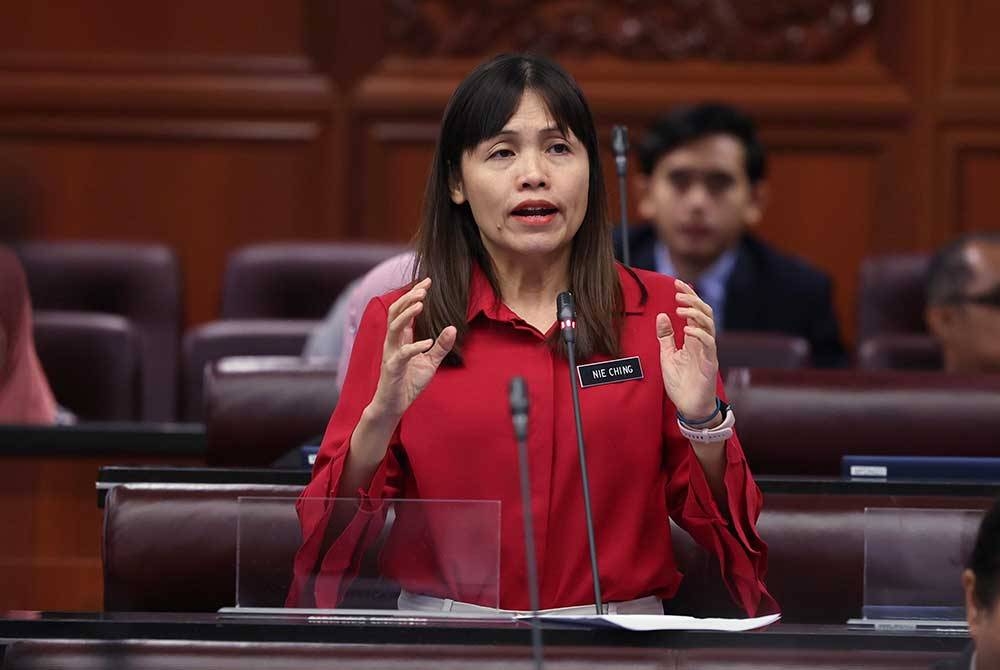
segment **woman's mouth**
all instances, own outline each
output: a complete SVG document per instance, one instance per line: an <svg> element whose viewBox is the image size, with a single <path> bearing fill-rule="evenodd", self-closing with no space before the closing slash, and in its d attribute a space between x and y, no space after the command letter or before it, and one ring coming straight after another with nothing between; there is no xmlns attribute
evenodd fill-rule
<svg viewBox="0 0 1000 670"><path fill-rule="evenodd" d="M558 212L558 208L550 205L532 205L530 206L521 206L511 212L512 216L523 223L530 225L544 225L550 223Z"/></svg>

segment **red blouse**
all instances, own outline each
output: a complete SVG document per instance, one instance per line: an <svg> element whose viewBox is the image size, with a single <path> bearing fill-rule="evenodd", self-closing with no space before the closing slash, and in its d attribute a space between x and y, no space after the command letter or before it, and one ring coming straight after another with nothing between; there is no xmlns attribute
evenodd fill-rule
<svg viewBox="0 0 1000 670"><path fill-rule="evenodd" d="M371 301L362 319L343 391L329 424L309 483L297 505L303 536L287 606L335 607L357 568L359 549L376 538L382 517L377 502L385 498L500 501L499 606L508 609L529 609L518 461L507 397L510 378L524 376L530 399L528 443L541 608L588 604L594 601L567 361L549 348L545 335L519 318L495 296L481 270L473 268L467 317L470 328L462 348L463 366L441 368L402 419L368 490L340 491L338 487L353 431L378 382L389 305L405 291L397 290ZM671 599L682 581L672 550L668 515L719 560L728 591L749 616L779 610L764 583L767 549L754 527L763 502L736 436L727 441L725 483L728 493L728 515L720 513L690 443L680 435L661 375L654 317L661 311L670 315L680 344L684 321L677 318L674 281L660 274L635 270L649 294L644 302L637 279L619 266L625 305L620 357L639 356L644 376L638 380L580 388L580 395L603 600L623 601L650 595ZM449 573L448 563L423 555L427 548L389 538L380 557L382 570L409 591L495 605ZM322 558L319 579L312 580L332 506L308 498L361 497L366 502ZM391 535L405 533L398 518Z"/></svg>

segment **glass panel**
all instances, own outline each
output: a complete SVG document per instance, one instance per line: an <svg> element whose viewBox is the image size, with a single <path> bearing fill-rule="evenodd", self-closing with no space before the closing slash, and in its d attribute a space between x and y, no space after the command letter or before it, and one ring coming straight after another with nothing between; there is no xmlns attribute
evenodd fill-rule
<svg viewBox="0 0 1000 670"><path fill-rule="evenodd" d="M489 611L499 607L500 503L496 501L385 500L375 504L354 499L303 499L271 497L241 497L239 501L236 608L284 607L291 587L297 590L296 606L344 609L396 609L400 591L478 605ZM323 561L306 567L300 575L293 574L295 556L302 542L298 513L311 518L332 518L330 535L310 539L314 544L330 546Z"/></svg>
<svg viewBox="0 0 1000 670"><path fill-rule="evenodd" d="M964 621L964 598L960 576L974 544L983 511L963 509L865 508L865 557L863 615L865 619L919 619Z"/></svg>

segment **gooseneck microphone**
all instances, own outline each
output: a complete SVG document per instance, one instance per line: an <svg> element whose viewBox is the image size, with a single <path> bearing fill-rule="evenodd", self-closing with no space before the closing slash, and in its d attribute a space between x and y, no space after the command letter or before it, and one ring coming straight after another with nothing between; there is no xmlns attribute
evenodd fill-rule
<svg viewBox="0 0 1000 670"><path fill-rule="evenodd" d="M538 614L540 597L539 592L534 537L532 503L527 445L528 410L529 402L526 384L522 377L515 377L509 384L509 401L514 431L518 447L526 558L530 605L533 614L531 628L533 658L536 670L541 670L543 666L542 643L542 634Z"/></svg>
<svg viewBox="0 0 1000 670"><path fill-rule="evenodd" d="M620 225L622 249L622 259L625 266L630 267L630 259L628 225L627 194L627 179L628 130L626 126L616 124L612 129L612 148L615 159L615 164L619 187L620 217Z"/></svg>
<svg viewBox="0 0 1000 670"><path fill-rule="evenodd" d="M576 315L572 292L561 292L557 297L557 316L563 338L567 346L571 390L583 492L585 516L590 553L596 610L598 615L602 615L603 611L593 519L591 507L589 480L587 471L578 386L576 378L576 359L575 355Z"/></svg>

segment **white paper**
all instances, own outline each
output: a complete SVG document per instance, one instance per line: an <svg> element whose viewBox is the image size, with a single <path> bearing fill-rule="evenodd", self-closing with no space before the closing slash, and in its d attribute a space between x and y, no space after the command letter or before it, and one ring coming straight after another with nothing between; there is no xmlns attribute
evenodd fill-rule
<svg viewBox="0 0 1000 670"><path fill-rule="evenodd" d="M695 630L737 632L748 631L769 625L780 619L780 614L775 614L752 618L735 619L725 618L698 618L686 616L621 614L607 615L570 615L551 613L538 616L541 620L595 628L615 628L636 631L683 630ZM530 619L531 615L521 615L519 619Z"/></svg>

